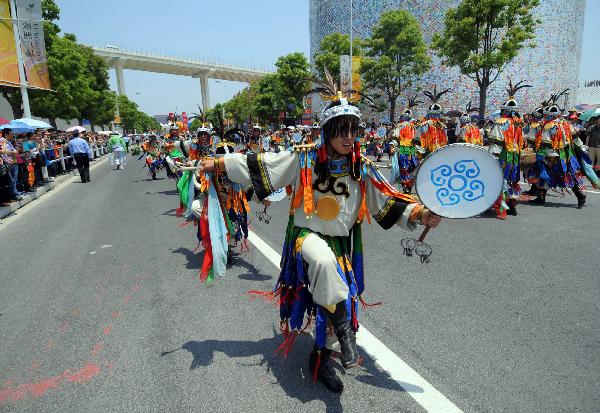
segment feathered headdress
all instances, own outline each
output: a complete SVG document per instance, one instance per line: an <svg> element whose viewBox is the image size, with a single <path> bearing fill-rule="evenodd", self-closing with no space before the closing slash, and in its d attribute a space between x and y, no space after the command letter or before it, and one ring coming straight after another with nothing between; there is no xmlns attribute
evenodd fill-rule
<svg viewBox="0 0 600 413"><path fill-rule="evenodd" d="M544 112L543 110L544 115L547 115L558 116L561 114L562 110L557 102L559 98L567 93L570 89L567 88L562 91L558 94L552 94L548 103L544 108Z"/></svg>
<svg viewBox="0 0 600 413"><path fill-rule="evenodd" d="M428 108L428 114L439 114L443 111L442 107L438 103L440 97L451 91L450 87L438 93L437 90L437 85L434 85L434 89L433 92L429 91L423 91L424 95L428 97L432 103Z"/></svg>
<svg viewBox="0 0 600 413"><path fill-rule="evenodd" d="M204 133L210 134L210 132L211 132L209 123L206 120L205 115L203 111L200 106L201 105L197 105L198 107L199 113L195 114L191 114L193 115L188 119L190 120L195 119L199 119L201 123L201 125L197 130L197 134Z"/></svg>
<svg viewBox="0 0 600 413"><path fill-rule="evenodd" d="M513 85L511 80L509 80L509 85L506 91L508 95L508 100L501 105L501 109L508 110L518 110L518 105L515 99L516 92L521 89L526 88L532 87L531 85L525 84L523 80Z"/></svg>
<svg viewBox="0 0 600 413"><path fill-rule="evenodd" d="M406 118L410 118L414 115L413 114L412 108L416 107L419 104L424 103L424 102L417 100L418 95L416 93L414 96L410 97L407 98L407 109L403 112L402 117Z"/></svg>

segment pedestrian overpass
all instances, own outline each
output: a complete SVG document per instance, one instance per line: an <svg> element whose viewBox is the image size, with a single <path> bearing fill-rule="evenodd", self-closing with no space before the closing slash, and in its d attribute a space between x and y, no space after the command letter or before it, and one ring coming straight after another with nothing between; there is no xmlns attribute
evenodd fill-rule
<svg viewBox="0 0 600 413"><path fill-rule="evenodd" d="M123 73L123 69L187 76L199 79L203 110L205 111L210 108L208 78L214 79L245 82L249 83L262 77L269 73L268 71L255 69L238 67L205 62L137 52L123 51L116 47L102 47L90 46L95 54L105 59L110 68L114 68L116 72L118 95L126 95Z"/></svg>

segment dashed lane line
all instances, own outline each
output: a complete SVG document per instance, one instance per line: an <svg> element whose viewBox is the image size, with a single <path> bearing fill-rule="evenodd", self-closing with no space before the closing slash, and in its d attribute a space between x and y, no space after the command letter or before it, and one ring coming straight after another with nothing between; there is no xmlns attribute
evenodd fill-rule
<svg viewBox="0 0 600 413"><path fill-rule="evenodd" d="M393 352L363 326L361 325L357 335L357 343L374 361L418 403L428 412L439 413L457 413L462 411L429 383L405 362ZM254 232L249 231L248 240L270 261L278 268L280 268L281 255L272 248Z"/></svg>

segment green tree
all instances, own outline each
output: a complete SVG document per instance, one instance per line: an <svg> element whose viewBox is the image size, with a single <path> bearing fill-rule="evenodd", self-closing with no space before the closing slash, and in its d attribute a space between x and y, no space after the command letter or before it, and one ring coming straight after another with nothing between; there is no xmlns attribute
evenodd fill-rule
<svg viewBox="0 0 600 413"><path fill-rule="evenodd" d="M457 7L448 10L445 17L443 34L435 33L431 47L445 64L458 67L462 73L476 82L480 91L480 100L479 107L481 116L485 116L487 93L489 87L523 47L534 47L535 28L541 21L533 16L532 9L539 4L539 0L463 0Z"/></svg>
<svg viewBox="0 0 600 413"><path fill-rule="evenodd" d="M251 85L250 87L245 88L239 92L230 100L225 105L225 110L229 117L233 119L235 126L239 128L246 121L251 120L253 114L252 109L254 90Z"/></svg>
<svg viewBox="0 0 600 413"><path fill-rule="evenodd" d="M363 79L363 88L372 91L375 98L383 97L388 104L390 121L394 122L397 100L416 78L428 70L430 66L430 61L420 27L416 19L408 12L404 10L390 10L382 14L379 21L373 28L371 37L364 41L365 55L361 63L361 72Z"/></svg>
<svg viewBox="0 0 600 413"><path fill-rule="evenodd" d="M277 68L275 75L274 90L275 108L285 112L294 117L301 115L303 111L302 101L305 94L310 88L310 82L311 76L309 63L304 53L296 52L278 58L275 64Z"/></svg>
<svg viewBox="0 0 600 413"><path fill-rule="evenodd" d="M350 40L349 35L336 32L324 36L321 41L319 49L314 55L314 67L321 79L325 79L325 67L338 85L340 81L340 55L350 55ZM352 56L362 56L362 43L361 39L353 39Z"/></svg>
<svg viewBox="0 0 600 413"><path fill-rule="evenodd" d="M265 76L252 84L252 86L255 90L254 97L252 103L252 111L257 117L260 122L273 122L277 119L279 111L276 105L275 93L277 78L275 73L265 75Z"/></svg>

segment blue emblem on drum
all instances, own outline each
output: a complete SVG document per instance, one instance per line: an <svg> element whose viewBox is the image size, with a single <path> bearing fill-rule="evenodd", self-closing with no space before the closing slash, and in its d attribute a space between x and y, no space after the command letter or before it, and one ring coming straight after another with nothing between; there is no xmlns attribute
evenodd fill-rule
<svg viewBox="0 0 600 413"><path fill-rule="evenodd" d="M445 206L456 205L463 201L471 202L484 197L485 185L481 180L476 179L480 174L481 170L475 160L459 160L452 167L444 163L431 171L431 183L439 188L436 192L436 196L441 205Z"/></svg>

